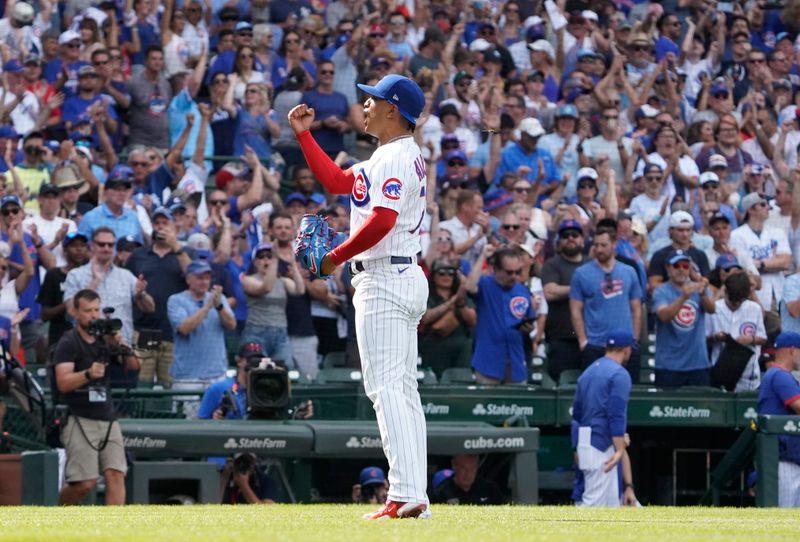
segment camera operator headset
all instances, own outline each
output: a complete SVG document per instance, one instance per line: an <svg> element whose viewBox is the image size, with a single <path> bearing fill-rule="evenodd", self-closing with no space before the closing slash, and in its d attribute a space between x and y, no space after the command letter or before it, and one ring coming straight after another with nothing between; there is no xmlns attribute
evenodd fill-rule
<svg viewBox="0 0 800 542"><path fill-rule="evenodd" d="M62 441L66 451L65 485L60 492L59 504L79 504L95 485L100 473L104 476L106 483L106 504L122 505L125 501L124 477L127 467L121 431L111 399L108 364L117 363L130 370L139 370L139 361L131 349L122 343L121 322L101 318L101 297L93 290L85 289L76 293L69 311L76 324L75 328L65 333L56 346L53 357L56 387L69 409L69 417L62 434Z"/></svg>

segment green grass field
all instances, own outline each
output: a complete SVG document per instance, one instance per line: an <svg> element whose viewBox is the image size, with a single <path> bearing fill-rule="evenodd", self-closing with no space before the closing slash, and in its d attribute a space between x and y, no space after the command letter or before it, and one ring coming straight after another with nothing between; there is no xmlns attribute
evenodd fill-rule
<svg viewBox="0 0 800 542"><path fill-rule="evenodd" d="M0 508L0 541L97 542L102 541L125 542L137 540L179 542L202 541L260 542L264 541L383 542L518 542L524 540L589 540L596 542L627 540L655 542L678 540L796 540L800 531L800 515L797 510L712 508L646 508L606 510L565 507L461 507L434 506L432 520L403 520L368 522L361 519L363 513L371 511L371 507L339 505L213 506L132 506L121 508L89 507L61 508Z"/></svg>

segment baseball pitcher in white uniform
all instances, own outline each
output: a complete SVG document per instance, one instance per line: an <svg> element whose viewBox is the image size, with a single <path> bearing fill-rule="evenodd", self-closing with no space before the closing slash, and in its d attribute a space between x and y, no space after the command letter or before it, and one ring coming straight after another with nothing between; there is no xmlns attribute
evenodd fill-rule
<svg viewBox="0 0 800 542"><path fill-rule="evenodd" d="M380 145L369 159L343 171L319 148L309 131L315 116L313 109L302 103L290 111L289 120L309 165L316 177L332 194L351 194L350 226L351 237L322 258L321 271L325 276L348 259L355 293L354 299L357 341L361 358L364 387L376 413L384 452L389 464L389 490L387 503L379 510L364 517L371 519L430 517L429 504L426 492L427 476L426 425L416 382L417 346L417 326L426 308L428 293L427 282L415 258L421 250L420 229L426 207L426 170L421 151L413 136L416 120L423 110L425 99L419 86L408 78L392 74L383 78L375 86L357 85L369 98L364 102L365 131L378 138Z"/></svg>

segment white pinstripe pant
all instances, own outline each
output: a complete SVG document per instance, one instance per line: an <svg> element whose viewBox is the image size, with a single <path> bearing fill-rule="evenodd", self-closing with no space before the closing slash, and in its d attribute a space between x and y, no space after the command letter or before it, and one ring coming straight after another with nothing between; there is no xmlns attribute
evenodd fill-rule
<svg viewBox="0 0 800 542"><path fill-rule="evenodd" d="M417 327L427 305L428 286L421 268L416 265L365 264L366 269L353 277L352 283L356 290L354 298L356 329L365 390L375 410L384 452L389 464L389 499L396 502L427 503L427 457L426 424L417 387L416 368L418 355L417 342Z"/></svg>
<svg viewBox="0 0 800 542"><path fill-rule="evenodd" d="M780 461L778 466L779 496L779 507L784 508L800 508L800 465L792 462L784 461Z"/></svg>

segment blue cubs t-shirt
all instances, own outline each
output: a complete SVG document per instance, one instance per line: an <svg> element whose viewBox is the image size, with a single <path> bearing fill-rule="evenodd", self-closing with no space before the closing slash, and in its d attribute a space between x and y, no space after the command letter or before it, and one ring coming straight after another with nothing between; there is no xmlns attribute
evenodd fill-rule
<svg viewBox="0 0 800 542"><path fill-rule="evenodd" d="M484 375L492 378L503 379L506 365L511 365L511 381L527 381L527 375L523 342L524 338L518 327L526 318L534 318L536 314L531 302L531 292L518 281L509 289L504 289L497 281L494 275L485 275L478 280L478 292L474 295L477 313L477 324L475 330L475 346L471 364L472 368Z"/></svg>
<svg viewBox="0 0 800 542"><path fill-rule="evenodd" d="M657 318L656 325L656 346L655 363L657 369L664 369L672 371L689 371L710 368L710 363L706 345L705 322L705 313L702 306L700 294L695 293L683 302L681 308L672 320L666 323ZM653 294L653 307L656 312L660 307L670 305L681 296L681 292L672 284L668 282L656 289Z"/></svg>
<svg viewBox="0 0 800 542"><path fill-rule="evenodd" d="M584 302L583 314L586 333L589 344L597 346L605 345L607 335L613 329L623 329L634 332L630 304L633 299L642 300L642 289L636 272L632 267L615 261L613 269L607 274L594 259L578 268L573 276L570 287L570 299Z"/></svg>

